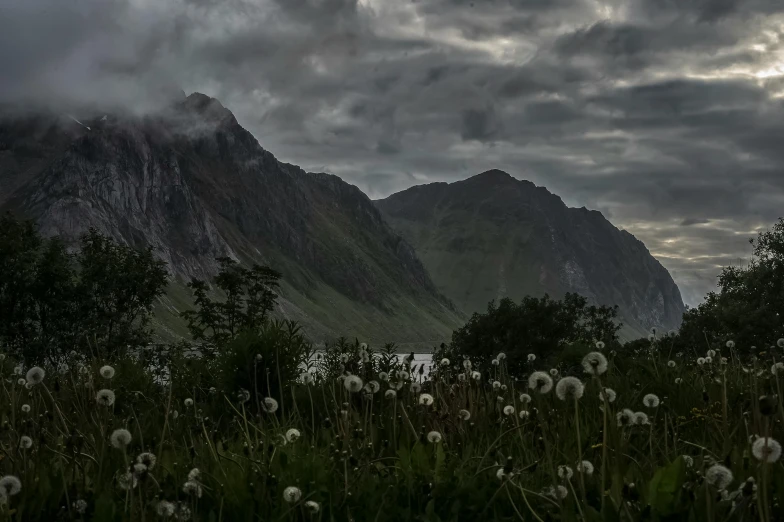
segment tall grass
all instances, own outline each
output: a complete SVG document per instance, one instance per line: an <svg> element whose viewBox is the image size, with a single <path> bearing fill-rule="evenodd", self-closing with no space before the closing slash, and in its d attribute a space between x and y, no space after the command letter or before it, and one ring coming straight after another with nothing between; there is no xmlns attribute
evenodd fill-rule
<svg viewBox="0 0 784 522"><path fill-rule="evenodd" d="M579 382L565 380L564 368L543 367L533 359L528 372L512 376L501 353L487 369L474 369L469 360L436 361L428 373L399 362L389 350L377 355L364 346L342 345L311 361L297 381L285 383L275 393L254 382L251 390L229 389L225 364L178 356L167 358L165 369L137 355L113 361L73 355L59 368L28 369L4 354L0 395L0 520L151 520L237 521L350 520L355 521L572 520L778 520L784 488L784 470L779 459L784 411L778 398L781 386L780 348L743 356L731 343L720 352L671 354L665 339L638 353L608 353L586 356L585 371L572 372ZM529 375L538 369L553 377L554 386L529 388ZM253 364L271 374L279 370L261 357Z"/></svg>

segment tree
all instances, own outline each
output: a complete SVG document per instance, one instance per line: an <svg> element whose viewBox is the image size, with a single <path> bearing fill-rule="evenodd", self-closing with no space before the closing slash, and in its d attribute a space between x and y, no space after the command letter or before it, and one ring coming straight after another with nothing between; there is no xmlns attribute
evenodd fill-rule
<svg viewBox="0 0 784 522"><path fill-rule="evenodd" d="M435 357L447 356L453 359L465 356L470 358L475 367L486 368L490 360L500 352L506 353L508 367L513 370L522 370L527 361L528 354L533 354L539 359L554 356L568 344L580 342L590 344L600 340L608 344L618 342L617 333L622 326L616 321L617 307L587 305L587 299L576 294L567 293L562 301L554 300L547 295L541 298L527 296L518 304L506 297L497 304L491 301L485 314L475 313L465 325L453 333L451 344L438 352Z"/></svg>
<svg viewBox="0 0 784 522"><path fill-rule="evenodd" d="M140 251L118 244L92 230L82 237L78 254L70 254L64 242L57 238L46 239L40 236L32 222L17 220L7 213L0 221L0 302L0 342L30 363L46 359L56 363L59 355L72 350L87 352L113 353L127 348L146 345L152 339L149 327L154 302L164 291L166 284L165 263L155 259L150 250Z"/></svg>
<svg viewBox="0 0 784 522"><path fill-rule="evenodd" d="M194 340L203 340L214 346L222 346L234 339L241 333L247 331L257 331L265 322L274 308L281 274L268 267L255 264L249 269L243 268L230 258L224 257L217 259L221 268L213 281L215 286L225 298L222 302L210 296L210 287L206 282L195 278L188 285L193 292L196 310L189 310L182 313Z"/></svg>
<svg viewBox="0 0 784 522"><path fill-rule="evenodd" d="M753 255L751 262L745 267L731 266L723 269L718 279L718 292L710 292L703 303L685 313L677 341L678 349L686 350L698 347L720 347L730 340L734 341L739 350L748 350L752 345L762 349L776 343L778 338L784 337L784 318L780 315L784 309L784 219L780 219L772 228L759 234L756 240L752 239Z"/></svg>

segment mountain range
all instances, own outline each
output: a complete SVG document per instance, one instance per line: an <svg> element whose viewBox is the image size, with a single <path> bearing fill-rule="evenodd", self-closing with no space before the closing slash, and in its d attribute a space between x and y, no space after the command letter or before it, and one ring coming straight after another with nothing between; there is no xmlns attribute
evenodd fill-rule
<svg viewBox="0 0 784 522"><path fill-rule="evenodd" d="M216 99L197 93L181 97L158 114L138 116L119 111L82 110L78 115L6 107L0 110L0 209L35 220L45 235L58 235L73 242L91 226L125 244L151 247L168 265L173 283L156 309L157 332L164 341L186 334L178 313L190 305L186 284L192 277L209 278L217 269L216 257L228 256L244 263L259 262L283 272L279 316L297 320L315 342L345 334L375 343L392 342L413 350L443 341L473 312L485 309L489 299L576 290L598 303L619 305L625 322L638 333L650 326L676 327L684 310L679 291L667 272L632 235L614 228L599 212L567 208L556 195L496 170L453 184L437 183L413 188L373 203L361 190L333 175L309 172L277 160Z"/></svg>

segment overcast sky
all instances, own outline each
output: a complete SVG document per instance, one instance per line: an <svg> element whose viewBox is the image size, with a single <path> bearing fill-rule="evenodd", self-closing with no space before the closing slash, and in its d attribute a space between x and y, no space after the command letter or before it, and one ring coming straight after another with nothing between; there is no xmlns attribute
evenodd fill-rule
<svg viewBox="0 0 784 522"><path fill-rule="evenodd" d="M0 0L0 102L43 101L56 104L95 101L119 103L141 111L152 109L173 86L217 97L277 157L310 170L336 173L376 199L421 182L458 180L497 167L552 190L568 204L600 210L617 226L634 233L672 273L687 303L695 306L712 287L720 267L749 257L748 238L784 214L784 0Z"/></svg>

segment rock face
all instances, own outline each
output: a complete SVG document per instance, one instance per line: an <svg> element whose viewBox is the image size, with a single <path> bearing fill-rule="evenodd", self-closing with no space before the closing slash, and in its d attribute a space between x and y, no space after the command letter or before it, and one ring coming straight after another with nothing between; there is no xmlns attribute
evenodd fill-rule
<svg viewBox="0 0 784 522"><path fill-rule="evenodd" d="M207 278L216 272L216 257L229 256L241 261L265 263L283 273L280 314L299 321L315 342L339 335L354 336L373 342L430 343L448 339L452 329L465 319L437 290L412 248L388 226L375 206L359 189L332 175L307 173L295 166L279 162L256 141L219 102L197 92L179 101L169 110L152 118L96 114L86 116L5 114L0 120L0 208L37 220L43 233L75 239L92 226L122 242L138 246L150 245L168 265L173 277L173 287L158 313L162 328L177 334L176 313L187 301L183 286L191 277Z"/></svg>
<svg viewBox="0 0 784 522"><path fill-rule="evenodd" d="M376 202L391 224L415 249L433 278L438 289L466 313L484 311L489 301L507 296L517 301L525 295L542 295L561 296L567 292L580 293L596 304L619 305L619 315L626 327L622 332L627 338L644 335L651 326L674 328L680 325L684 307L679 290L667 271L632 234L615 228L600 212L567 207L559 197L527 181L519 181L503 171L493 170L456 183L436 183L414 187Z"/></svg>

